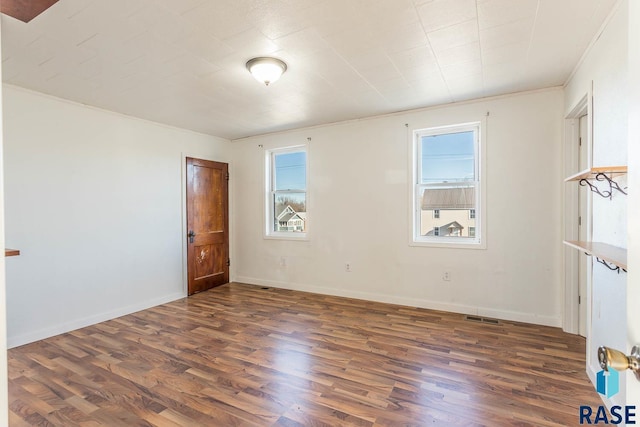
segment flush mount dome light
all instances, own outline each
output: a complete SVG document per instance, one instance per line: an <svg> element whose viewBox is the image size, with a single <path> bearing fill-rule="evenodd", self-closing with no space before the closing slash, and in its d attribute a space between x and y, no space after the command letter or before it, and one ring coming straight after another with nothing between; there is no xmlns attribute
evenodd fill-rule
<svg viewBox="0 0 640 427"><path fill-rule="evenodd" d="M269 84L278 80L287 69L287 65L282 61L276 58L268 57L258 57L250 60L246 63L246 67L256 80L268 86Z"/></svg>

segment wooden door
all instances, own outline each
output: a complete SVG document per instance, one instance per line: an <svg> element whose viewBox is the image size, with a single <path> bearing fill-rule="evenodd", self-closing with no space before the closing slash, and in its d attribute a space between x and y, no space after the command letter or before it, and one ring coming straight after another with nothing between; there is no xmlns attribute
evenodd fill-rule
<svg viewBox="0 0 640 427"><path fill-rule="evenodd" d="M228 183L228 164L191 158L187 158L187 236L188 294L190 295L227 283L229 278Z"/></svg>

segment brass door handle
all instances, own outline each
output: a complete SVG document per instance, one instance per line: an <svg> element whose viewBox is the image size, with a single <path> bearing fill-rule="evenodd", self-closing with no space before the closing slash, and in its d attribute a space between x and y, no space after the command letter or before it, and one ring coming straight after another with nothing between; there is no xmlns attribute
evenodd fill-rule
<svg viewBox="0 0 640 427"><path fill-rule="evenodd" d="M598 358L601 368L606 371L612 368L618 371L623 371L629 369L633 371L637 379L640 381L640 346L634 346L629 357L620 351L603 346L598 348Z"/></svg>

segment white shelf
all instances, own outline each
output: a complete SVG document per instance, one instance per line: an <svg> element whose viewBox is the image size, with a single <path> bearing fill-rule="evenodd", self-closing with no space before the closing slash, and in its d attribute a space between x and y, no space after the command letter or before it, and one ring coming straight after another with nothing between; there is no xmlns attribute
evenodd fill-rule
<svg viewBox="0 0 640 427"><path fill-rule="evenodd" d="M564 241L564 244L608 262L626 271L627 269L627 251L626 249L599 242L575 241Z"/></svg>
<svg viewBox="0 0 640 427"><path fill-rule="evenodd" d="M627 173L627 166L608 166L604 167L596 167L584 170L568 177L563 181L567 182L574 181L578 181L584 179L596 179L597 174L604 174L611 178L624 175Z"/></svg>

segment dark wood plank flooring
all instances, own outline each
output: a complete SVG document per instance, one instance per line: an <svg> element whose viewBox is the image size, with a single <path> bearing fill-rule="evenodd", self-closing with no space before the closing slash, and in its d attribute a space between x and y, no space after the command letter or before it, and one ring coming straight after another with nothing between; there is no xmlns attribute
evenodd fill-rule
<svg viewBox="0 0 640 427"><path fill-rule="evenodd" d="M553 328L510 322L493 325L464 321L463 315L232 283L191 297L10 350L8 354L10 422L12 426L328 426L340 425L359 426L561 426L578 424L578 405L600 405L600 400L584 372L585 340Z"/></svg>

